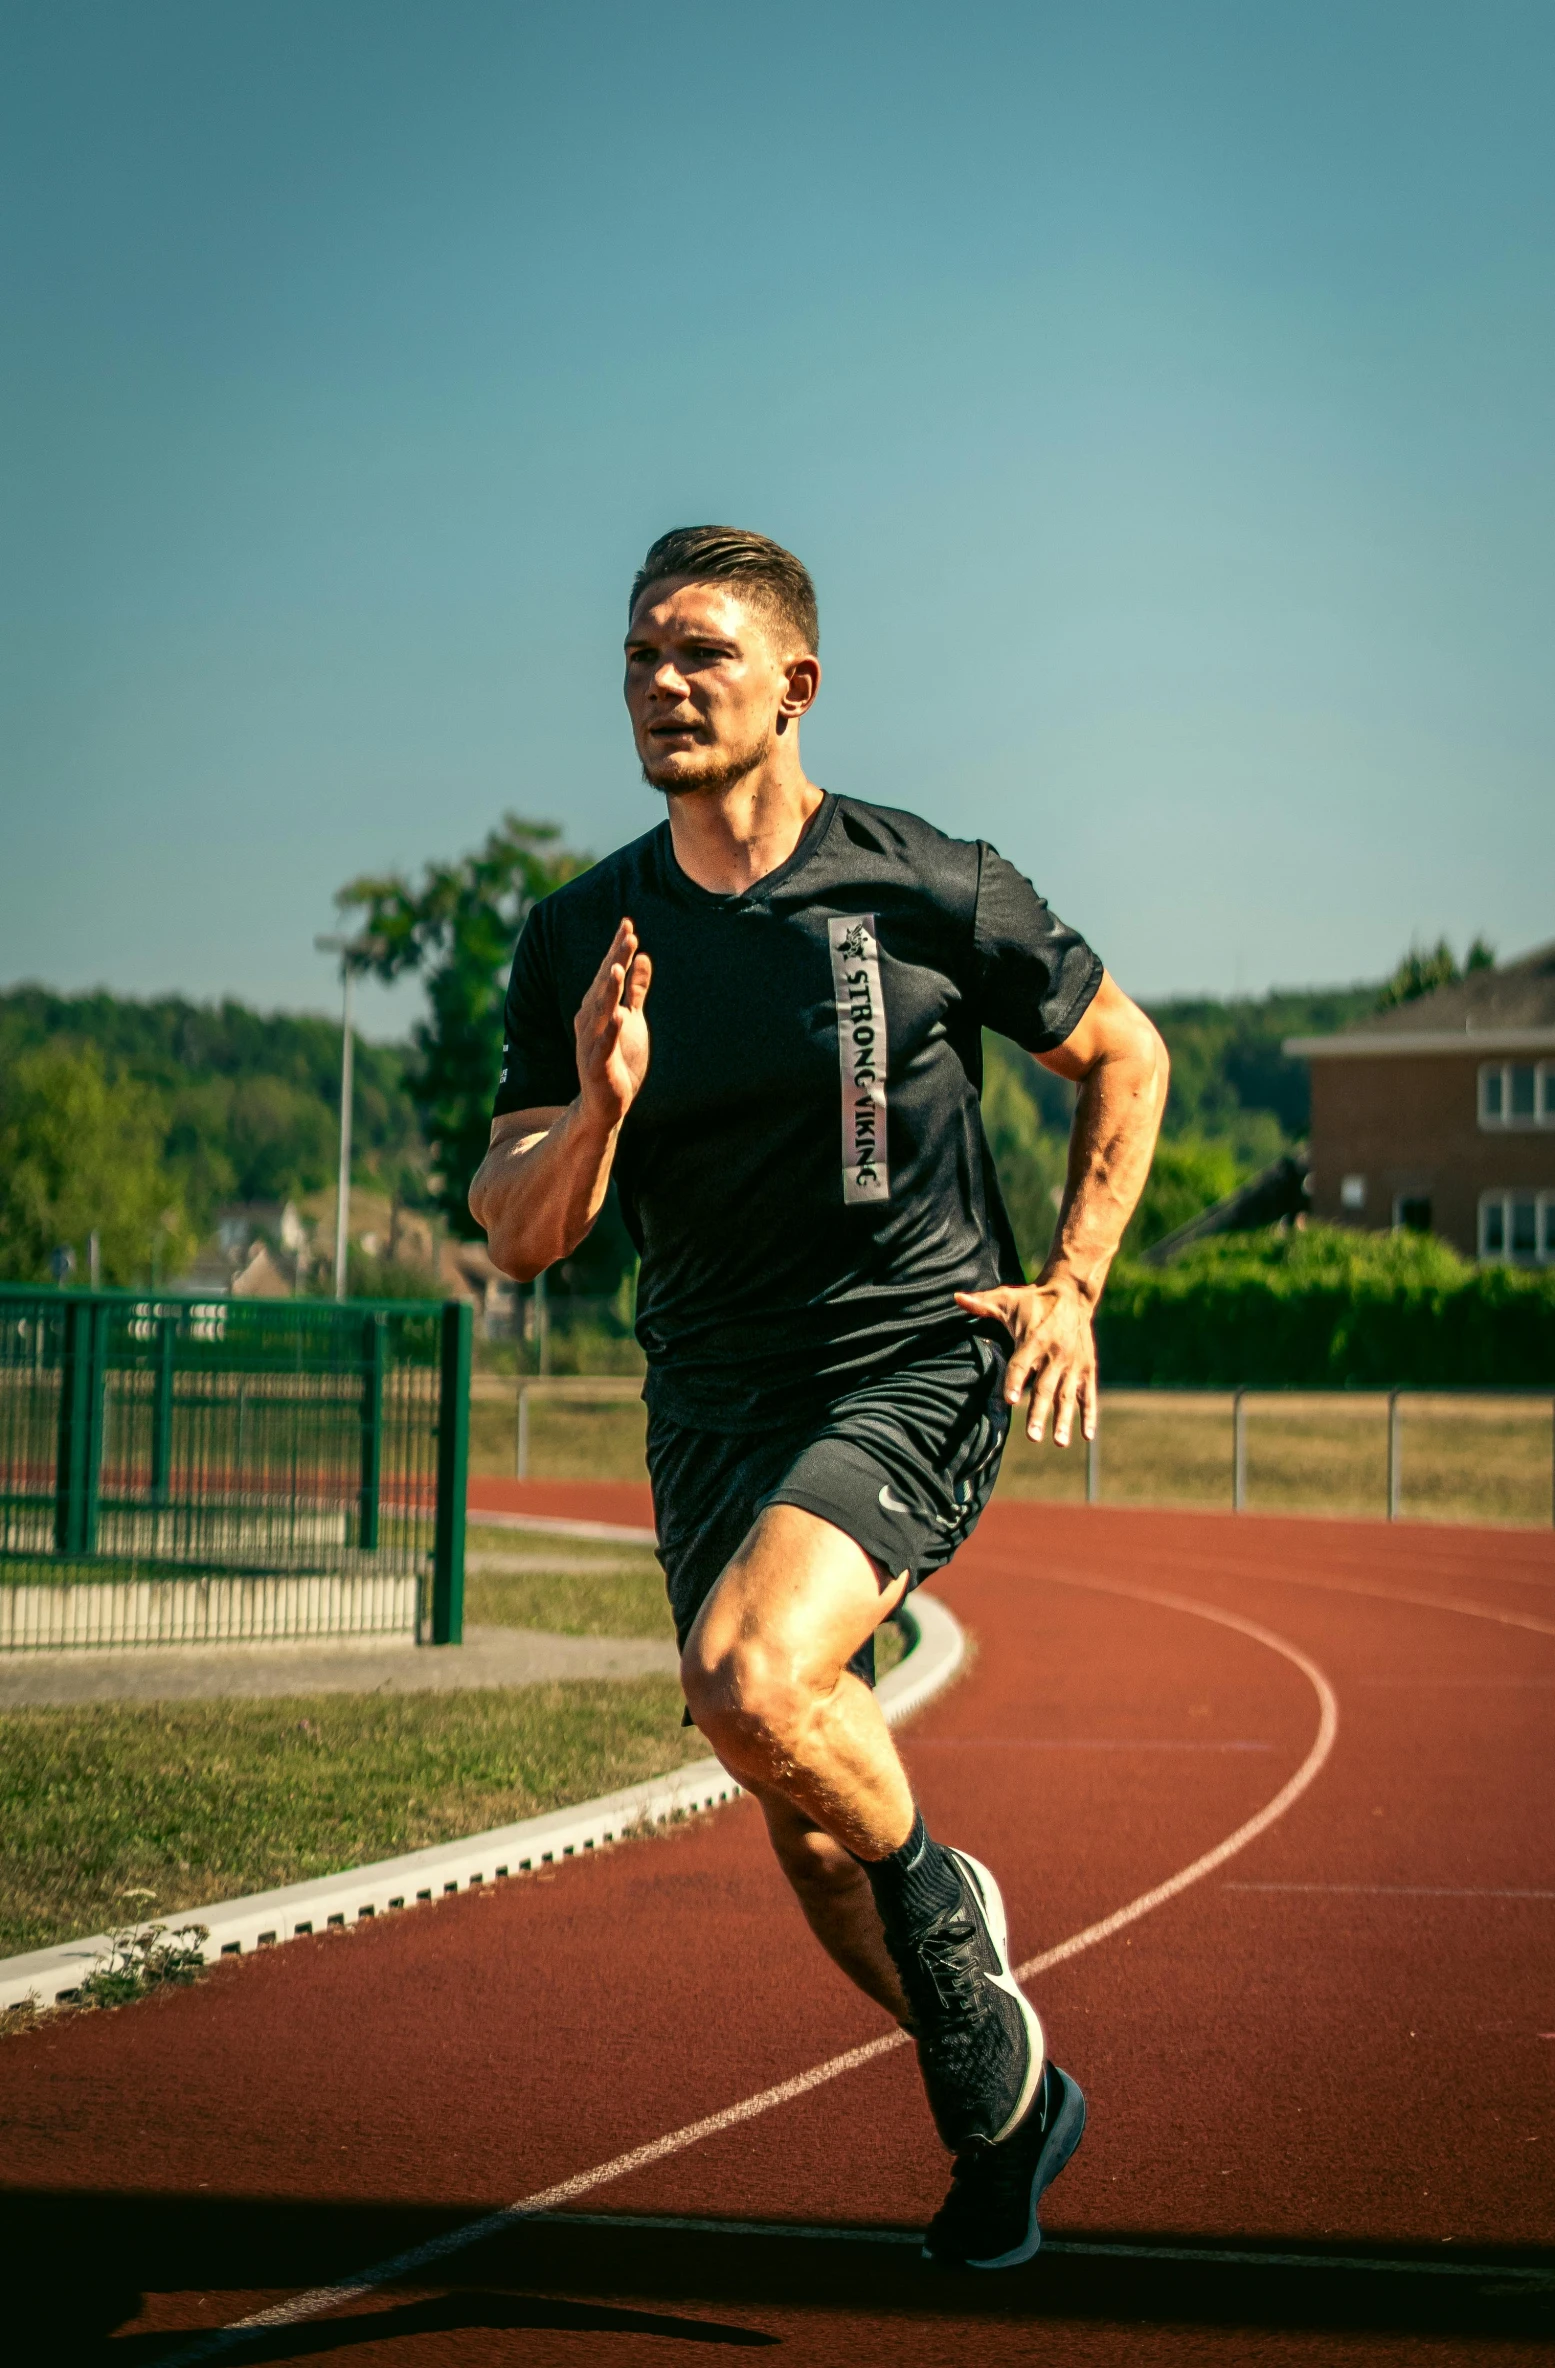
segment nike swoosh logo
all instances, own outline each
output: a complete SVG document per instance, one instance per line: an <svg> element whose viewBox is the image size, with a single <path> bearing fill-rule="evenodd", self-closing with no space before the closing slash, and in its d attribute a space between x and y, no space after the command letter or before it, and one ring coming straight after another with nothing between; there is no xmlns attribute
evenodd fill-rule
<svg viewBox="0 0 1555 2368"><path fill-rule="evenodd" d="M912 1508L895 1497L887 1483L881 1487L878 1493L878 1501L883 1508L894 1513L911 1515Z"/></svg>

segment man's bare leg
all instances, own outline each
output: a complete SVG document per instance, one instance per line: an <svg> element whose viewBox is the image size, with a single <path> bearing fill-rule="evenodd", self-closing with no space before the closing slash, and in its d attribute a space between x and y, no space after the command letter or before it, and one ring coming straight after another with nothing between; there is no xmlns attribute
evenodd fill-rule
<svg viewBox="0 0 1555 2368"><path fill-rule="evenodd" d="M816 1938L851 1981L900 2022L909 2013L867 1877L836 1827L878 1857L900 1843L912 1824L913 1808L905 1774L873 1695L845 1663L903 1597L904 1581L885 1582L871 1559L843 1531L799 1508L777 1505L763 1514L710 1597L688 1639L682 1673L693 1714L724 1762L760 1800L775 1855Z"/></svg>
<svg viewBox="0 0 1555 2368"><path fill-rule="evenodd" d="M897 1971L890 1957L868 1879L854 1857L802 1813L775 1793L757 1793L774 1852L814 1936L850 1981L900 2022L907 2023L910 2014Z"/></svg>
<svg viewBox="0 0 1555 2368"><path fill-rule="evenodd" d="M932 2257L992 2269L1027 2259L1039 2243L1036 2203L1074 2149L1085 2123L1079 2088L1046 2062L1043 2026L1013 1980L999 1888L988 1870L927 1834L877 1702L845 1664L905 1593L907 1575L883 1583L873 1562L844 1531L800 1508L778 1505L762 1514L704 1604L682 1651L682 1679L691 1713L726 1767L761 1798L776 1852L817 1938L855 1983L913 2029L930 2107L958 2166L950 2195L925 2236Z"/></svg>
<svg viewBox="0 0 1555 2368"><path fill-rule="evenodd" d="M837 1527L800 1507L778 1504L762 1513L702 1607L682 1652L681 1677L691 1715L729 1771L763 1797L775 1795L846 1850L866 1859L883 1859L907 1840L915 1815L909 1783L873 1693L846 1664L906 1593L906 1576L886 1581L864 1549Z"/></svg>

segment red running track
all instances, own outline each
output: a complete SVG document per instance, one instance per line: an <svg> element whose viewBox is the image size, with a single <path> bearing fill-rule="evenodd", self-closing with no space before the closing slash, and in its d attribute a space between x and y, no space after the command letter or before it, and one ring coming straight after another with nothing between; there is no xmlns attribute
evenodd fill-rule
<svg viewBox="0 0 1555 2368"><path fill-rule="evenodd" d="M1550 1742L1555 1693L1555 1543L1537 1533L1050 1508L999 1501L941 1588L977 1642L971 1670L902 1736L931 1826L992 1862L1005 1887L1018 1952L1032 1958L1164 1882L1267 1805L1313 1752L1325 1680L1338 1700L1338 1743L1306 1792L1238 1856L1034 1983L1055 2047L1091 2097L1090 2134L1044 2211L1050 2247L1023 2271L986 2279L932 2272L903 2241L938 2203L946 2169L901 2048L575 2197L572 2209L459 2244L472 2220L663 2138L880 2035L881 2020L816 1953L770 1864L750 1805L565 1868L228 1967L169 2001L63 2023L0 2047L11 2324L27 2304L52 2361L349 2359L355 2365L658 2363L684 2349L782 2349L789 2362L1400 2362L1548 2357L1555 2326L1555 1829ZM231 2345L190 2340L446 2236L457 2249ZM642 1496L530 1485L530 1510L642 1521ZM1187 1600L1283 1639L1298 1660Z"/></svg>

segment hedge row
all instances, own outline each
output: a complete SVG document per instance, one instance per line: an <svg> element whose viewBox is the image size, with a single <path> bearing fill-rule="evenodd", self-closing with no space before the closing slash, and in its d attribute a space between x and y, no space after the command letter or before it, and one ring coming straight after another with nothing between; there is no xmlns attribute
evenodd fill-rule
<svg viewBox="0 0 1555 2368"><path fill-rule="evenodd" d="M1383 1236L1314 1228L1224 1237L1199 1244L1163 1270L1120 1261L1110 1280L1096 1324L1103 1386L1441 1387L1555 1385L1555 1272L1471 1265L1431 1237L1403 1234Z"/></svg>

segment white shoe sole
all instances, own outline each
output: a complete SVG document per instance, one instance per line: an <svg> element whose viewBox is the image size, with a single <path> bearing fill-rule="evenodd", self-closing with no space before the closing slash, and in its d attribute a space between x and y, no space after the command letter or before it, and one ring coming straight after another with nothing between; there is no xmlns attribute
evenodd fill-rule
<svg viewBox="0 0 1555 2368"><path fill-rule="evenodd" d="M1024 2021L1028 2040L1028 2065L1022 2089L1013 2110L989 2142L996 2145L1011 2134L1026 2115L1037 2092L1045 2057L1045 2036L1040 2019L1016 1983L1009 1963L1007 1921L999 1887L990 1870L966 1853L954 1848L951 1852L970 1879L999 1961L999 1973L987 1977L1016 2001Z"/></svg>

